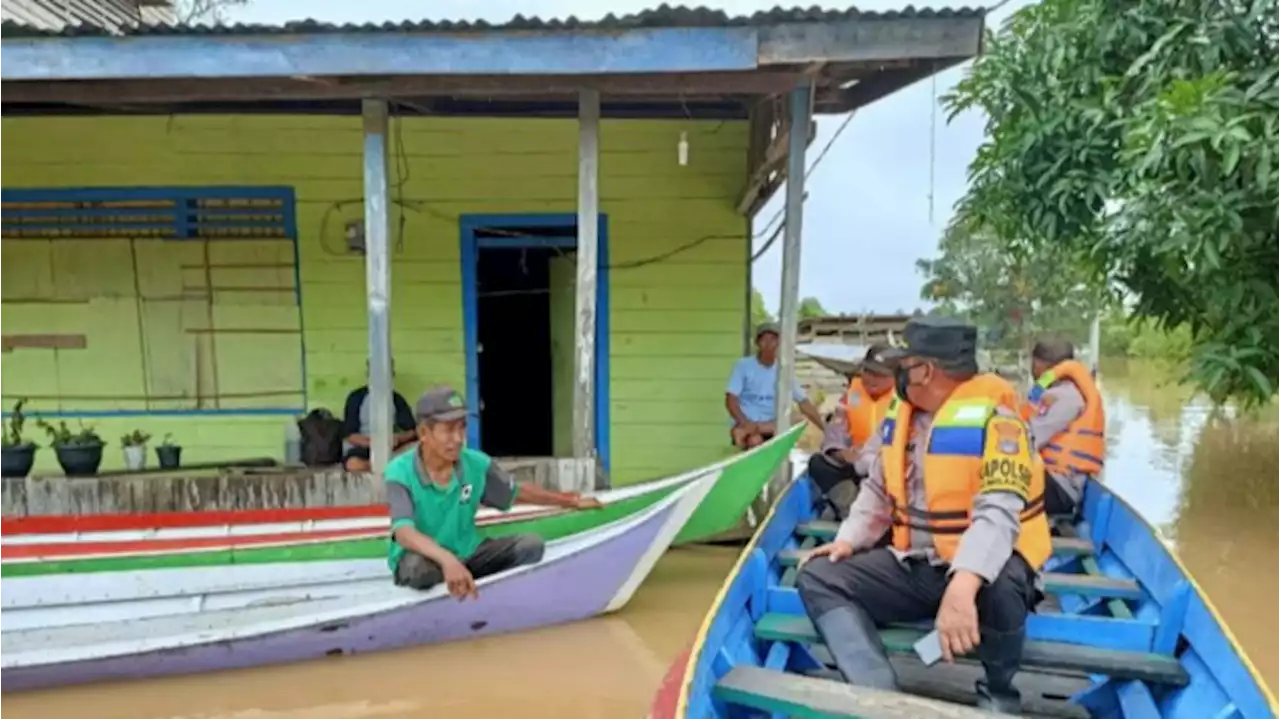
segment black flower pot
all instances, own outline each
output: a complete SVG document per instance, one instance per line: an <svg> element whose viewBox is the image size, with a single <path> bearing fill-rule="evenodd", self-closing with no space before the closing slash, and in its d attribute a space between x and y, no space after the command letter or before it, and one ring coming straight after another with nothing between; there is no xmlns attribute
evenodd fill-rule
<svg viewBox="0 0 1280 719"><path fill-rule="evenodd" d="M104 445L100 443L92 444L75 444L59 445L55 447L57 459L66 476L89 476L96 475L101 462Z"/></svg>
<svg viewBox="0 0 1280 719"><path fill-rule="evenodd" d="M181 447L174 445L163 445L156 447L156 454L160 468L171 469L176 468L180 466Z"/></svg>
<svg viewBox="0 0 1280 719"><path fill-rule="evenodd" d="M23 478L29 474L34 462L35 453L37 448L35 444L29 442L20 445L4 446L2 450L2 465L0 473L5 477Z"/></svg>

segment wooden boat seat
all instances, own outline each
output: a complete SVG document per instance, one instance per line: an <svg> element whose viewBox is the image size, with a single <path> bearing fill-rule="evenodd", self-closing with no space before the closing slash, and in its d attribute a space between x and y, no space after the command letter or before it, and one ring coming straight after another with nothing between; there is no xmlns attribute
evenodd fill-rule
<svg viewBox="0 0 1280 719"><path fill-rule="evenodd" d="M822 719L832 717L845 717L863 719L978 719L992 715L973 708L946 703L908 694L881 691L828 680L775 671L753 666L741 665L733 669L715 684L712 695L724 702L753 708L777 715L807 719Z"/></svg>
<svg viewBox="0 0 1280 719"><path fill-rule="evenodd" d="M1134 580L1116 578L1098 574L1076 574L1047 572L1043 575L1046 591L1053 594L1070 594L1111 599L1142 600L1144 596L1142 591ZM789 568L797 565L800 557L804 554L804 550L784 550L778 554L778 560L781 566Z"/></svg>
<svg viewBox="0 0 1280 719"><path fill-rule="evenodd" d="M1115 678L1139 680L1184 687L1189 681L1188 674L1174 657L1147 653L1100 649L1064 643L1028 640L1024 647L1023 663L1029 667L1107 675ZM821 639L807 616L781 613L768 613L755 624L755 636L761 640L794 642L804 644L821 644ZM908 653L913 651L913 644L927 632L918 628L896 626L882 629L880 634L886 650L892 653Z"/></svg>
<svg viewBox="0 0 1280 719"><path fill-rule="evenodd" d="M1078 556L1089 556L1093 554L1094 549L1092 544L1089 540L1081 538L1053 537L1052 544L1055 555L1067 557ZM834 539L838 526L837 522L820 520L803 523L797 526L796 534L803 537L813 537L823 541L829 541Z"/></svg>

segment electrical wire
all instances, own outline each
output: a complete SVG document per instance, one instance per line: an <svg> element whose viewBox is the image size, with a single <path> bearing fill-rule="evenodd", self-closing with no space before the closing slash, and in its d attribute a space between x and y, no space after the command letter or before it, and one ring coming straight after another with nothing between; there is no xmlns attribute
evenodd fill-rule
<svg viewBox="0 0 1280 719"><path fill-rule="evenodd" d="M402 131L403 124L400 120L396 125L395 136L397 180L392 187L398 197L391 197L391 205L399 209L397 251L403 251L406 220L406 210L424 213L448 222L455 222L457 217L440 212L424 201L406 200L403 190L409 178L411 165L405 150ZM738 240L741 235L705 235L650 257L607 265L609 271L636 269L660 263L712 240ZM352 198L331 202L322 216L319 230L322 252L337 256L349 256L350 250L345 246L335 251L327 242L327 231L332 214L350 205L363 203L363 198ZM773 228L774 223L784 219L785 205L770 218L761 231L752 235L750 240L754 242L772 231L769 238L759 251L752 255L751 262L758 260L776 241L785 229L785 220ZM808 179L825 158L832 147L848 126L856 114L856 109L848 114L806 170L804 180ZM529 237L533 235L500 227L482 227L476 229L496 235L511 237ZM717 131L723 126L723 122L712 131ZM807 192L802 201L808 198Z"/></svg>
<svg viewBox="0 0 1280 719"><path fill-rule="evenodd" d="M854 118L857 111L853 110L848 114L815 159L804 173L804 182L808 179L825 157L834 144ZM777 228L763 246L750 257L752 264L765 254L781 235L785 228L785 221L777 227ZM778 210L766 226L772 225L773 221L782 217L785 210L785 204ZM807 191L802 198L802 204L808 197Z"/></svg>

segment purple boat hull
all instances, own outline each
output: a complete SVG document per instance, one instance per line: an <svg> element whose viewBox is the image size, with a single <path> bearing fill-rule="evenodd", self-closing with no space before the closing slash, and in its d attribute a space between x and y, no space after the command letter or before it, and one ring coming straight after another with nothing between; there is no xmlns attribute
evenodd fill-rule
<svg viewBox="0 0 1280 719"><path fill-rule="evenodd" d="M625 531L577 551L481 584L479 600L457 601L447 596L375 613L235 639L134 654L47 665L5 668L1 676L5 691L105 680L117 680L220 670L460 640L585 619L600 613L636 568L638 562L660 536L676 505L668 505Z"/></svg>

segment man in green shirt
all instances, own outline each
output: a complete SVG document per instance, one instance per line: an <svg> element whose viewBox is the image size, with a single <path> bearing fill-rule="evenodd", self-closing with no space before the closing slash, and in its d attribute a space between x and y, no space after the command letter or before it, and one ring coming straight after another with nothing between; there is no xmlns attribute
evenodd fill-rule
<svg viewBox="0 0 1280 719"><path fill-rule="evenodd" d="M514 506L517 495L522 503L576 509L600 508L599 500L574 493L551 492L529 483L516 483L487 454L465 447L467 414L462 397L450 387L438 386L420 396L415 409L418 441L417 451L401 453L390 461L384 473L391 517L390 567L397 585L426 590L444 581L452 597L477 597L475 579L522 565L540 562L545 547L542 538L535 534L521 534L492 539L480 537L475 525L475 514L481 504L505 511Z"/></svg>

